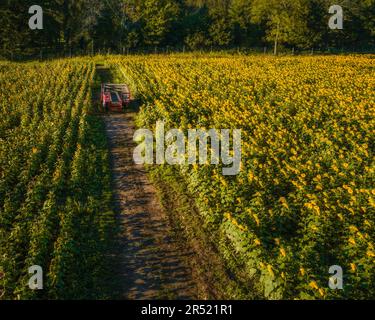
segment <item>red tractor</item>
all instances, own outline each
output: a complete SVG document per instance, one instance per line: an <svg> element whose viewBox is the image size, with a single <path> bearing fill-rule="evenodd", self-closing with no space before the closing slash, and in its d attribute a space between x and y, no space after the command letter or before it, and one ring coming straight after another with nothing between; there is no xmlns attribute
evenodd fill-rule
<svg viewBox="0 0 375 320"><path fill-rule="evenodd" d="M131 96L129 88L126 84L101 84L101 103L105 111L123 111L129 104L131 100Z"/></svg>

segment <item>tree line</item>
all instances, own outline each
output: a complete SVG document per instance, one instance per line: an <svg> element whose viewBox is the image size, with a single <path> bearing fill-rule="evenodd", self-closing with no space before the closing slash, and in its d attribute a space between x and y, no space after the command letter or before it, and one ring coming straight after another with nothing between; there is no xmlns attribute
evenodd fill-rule
<svg viewBox="0 0 375 320"><path fill-rule="evenodd" d="M45 48L52 48L66 52L76 50L92 51L105 50L121 51L140 48L167 47L182 47L193 50L211 47L219 48L275 46L275 53L279 47L298 49L355 48L373 48L375 41L375 0L46 0L42 1L18 0L1 0L0 13L2 20L0 27L0 55L8 57L14 54L34 54ZM28 23L30 18L29 7L36 4L43 8L43 30L30 30ZM329 28L328 23L331 16L328 9L334 4L343 7L343 30Z"/></svg>

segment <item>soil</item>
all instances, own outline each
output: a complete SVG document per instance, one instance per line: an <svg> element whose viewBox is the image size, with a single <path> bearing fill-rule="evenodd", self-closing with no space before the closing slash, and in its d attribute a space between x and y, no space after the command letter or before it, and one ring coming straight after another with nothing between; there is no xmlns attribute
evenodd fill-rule
<svg viewBox="0 0 375 320"><path fill-rule="evenodd" d="M135 112L127 112L123 114L110 114L104 117L110 148L114 187L114 197L121 227L119 260L120 260L124 297L128 299L196 299L196 286L192 278L192 273L190 269L185 263L188 254L178 244L174 239L167 215L159 203L155 189L148 179L147 173L141 165L136 165L133 160L133 151L136 145L133 141L133 135L135 130L133 120Z"/></svg>

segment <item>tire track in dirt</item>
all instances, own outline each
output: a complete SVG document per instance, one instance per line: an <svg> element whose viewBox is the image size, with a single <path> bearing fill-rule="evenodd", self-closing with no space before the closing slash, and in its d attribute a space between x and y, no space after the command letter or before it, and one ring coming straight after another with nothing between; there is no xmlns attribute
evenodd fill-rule
<svg viewBox="0 0 375 320"><path fill-rule="evenodd" d="M129 111L122 114L108 114L103 117L105 123L109 144L114 187L114 196L116 209L118 213L118 220L121 225L121 233L119 239L118 259L120 263L119 279L121 283L120 287L122 298L142 300L157 299L197 299L197 286L193 279L191 271L186 262L190 255L182 250L174 239L167 215L158 201L155 188L150 184L145 169L140 165L136 165L133 160L133 151L136 145L133 141L133 135L135 130L134 121L135 112Z"/></svg>

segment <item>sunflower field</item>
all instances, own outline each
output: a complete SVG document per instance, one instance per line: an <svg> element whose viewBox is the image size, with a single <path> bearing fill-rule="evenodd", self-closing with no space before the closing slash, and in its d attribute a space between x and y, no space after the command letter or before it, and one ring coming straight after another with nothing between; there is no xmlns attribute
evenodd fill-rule
<svg viewBox="0 0 375 320"><path fill-rule="evenodd" d="M190 128L225 128L242 130L242 151L241 172L236 176L222 176L220 166L181 166L177 169L187 182L189 192L193 196L206 227L219 233L221 237L216 244L218 251L234 274L241 274L242 283L252 283L259 296L268 299L338 299L342 298L363 299L375 297L374 201L375 191L374 187L375 63L374 56L308 56L298 57L234 56L212 55L190 55L111 57L109 63L121 70L125 80L132 85L143 105L137 119L140 127L153 128L157 120L164 120L168 128L179 128L186 131ZM331 266L340 266L343 271L343 290L333 290L328 285L331 275L329 271ZM251 297L246 292L236 298Z"/></svg>
<svg viewBox="0 0 375 320"><path fill-rule="evenodd" d="M136 124L141 128L153 129L157 121L164 121L167 129L242 129L242 151L241 170L237 176L222 176L222 165L175 165L176 178L183 178L187 186L186 192L197 207L203 231L215 236L215 248L232 277L239 284L237 289L228 288L227 299L367 299L375 297L375 221L374 198L375 60L373 55L276 57L214 54L194 54L90 57L28 63L0 62L0 299L103 299L114 297L111 275L114 269L110 256L117 227L114 210L108 147L103 120L92 113L92 93L95 88L95 66L99 59L116 71L120 82L128 83L141 105ZM27 284L30 277L28 270L31 265L40 265L44 272L44 290L29 290ZM332 265L343 270L343 289L332 289L329 285Z"/></svg>
<svg viewBox="0 0 375 320"><path fill-rule="evenodd" d="M110 175L107 146L102 123L89 114L91 103L91 86L95 71L95 63L89 59L72 59L38 63L20 63L0 62L0 203L0 299L29 299L50 298L55 299L102 298L107 297L103 280L107 266L103 263L103 256L107 251L114 228L114 214L111 207ZM42 266L44 274L44 290L32 291L27 286L29 278L28 268L34 265Z"/></svg>

